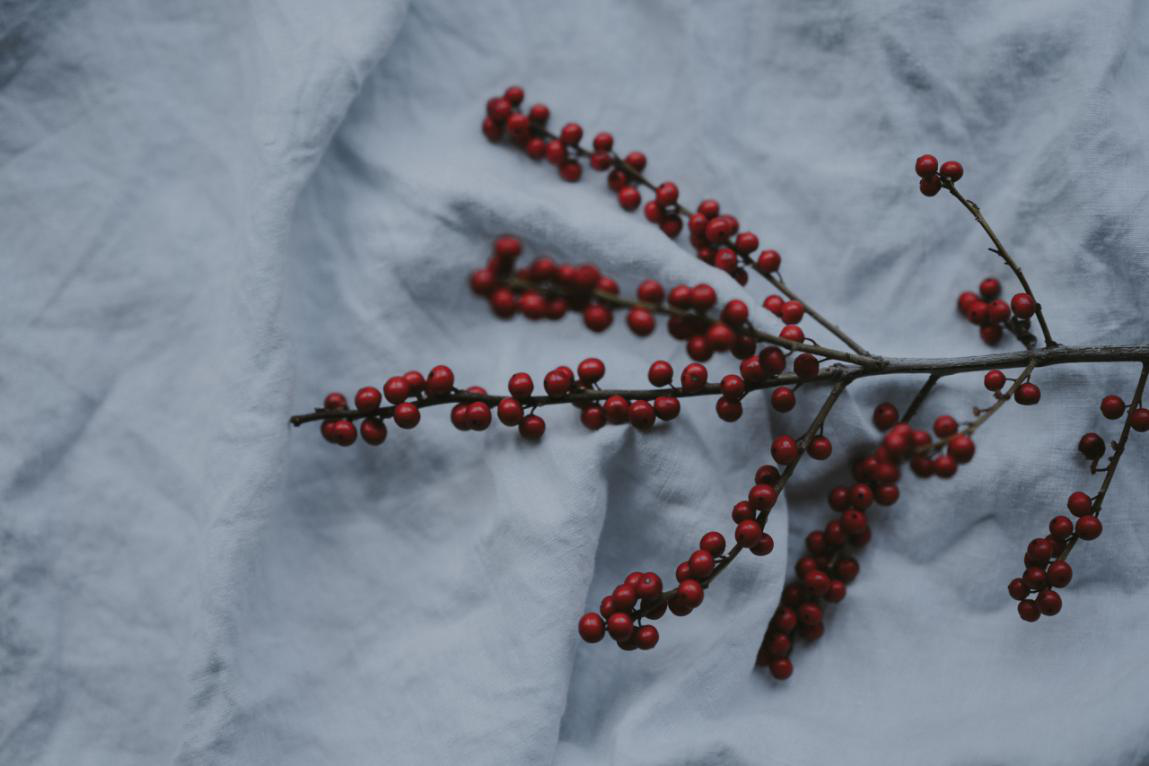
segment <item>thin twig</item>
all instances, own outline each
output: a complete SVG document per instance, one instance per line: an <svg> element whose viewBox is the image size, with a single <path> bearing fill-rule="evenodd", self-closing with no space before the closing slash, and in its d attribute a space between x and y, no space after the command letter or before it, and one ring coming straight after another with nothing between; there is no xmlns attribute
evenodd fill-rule
<svg viewBox="0 0 1149 766"><path fill-rule="evenodd" d="M1058 345L1052 338L1040 304L1033 292L1022 270L1012 258L982 213L978 205L969 200L958 191L952 180L942 177L942 184L973 216L989 237L994 246L991 251L997 253L1011 269L1021 284L1024 290L1034 301L1036 315L1044 337L1046 347L1054 347Z"/></svg>

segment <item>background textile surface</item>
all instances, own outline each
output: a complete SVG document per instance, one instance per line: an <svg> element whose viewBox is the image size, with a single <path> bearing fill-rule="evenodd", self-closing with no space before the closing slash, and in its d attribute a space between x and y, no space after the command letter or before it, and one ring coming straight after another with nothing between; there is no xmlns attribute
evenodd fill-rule
<svg viewBox="0 0 1149 766"><path fill-rule="evenodd" d="M863 381L851 387L826 426L836 454L824 464L805 463L769 522L776 553L735 562L689 619L664 619L658 649L633 655L577 641L575 619L632 569L671 573L707 529L729 530L729 507L745 493L774 433L801 431L822 397L803 390L797 411L780 417L753 394L739 424L718 422L708 401L686 401L680 421L645 436L620 427L587 434L570 410L548 408L545 440L529 446L507 428L459 435L439 408L380 448L334 449L286 416L399 372L450 363L462 385L504 386L510 374L601 356L611 385L640 383L651 359L687 360L665 332L639 342L622 323L595 337L573 316L555 325L497 321L465 285L497 233L519 232L533 251L597 263L630 291L640 278L714 283L721 297L761 305L762 282L741 289L617 204L596 172L575 187L478 131L486 99L514 82L551 106L555 120L613 132L619 149L646 151L653 179L677 181L687 201L713 196L783 255L786 280L871 349L889 355L977 354L985 347L952 309L957 294L991 273L1014 285L969 216L948 197L921 198L911 164L925 150L966 164L962 189L979 203L1027 271L1059 341L1133 343L1148 338L1149 6L1136 2L608 2L203 0L0 1L0 233L0 763L9 764L647 764L1137 764L1149 760L1149 513L1149 445L1135 437L1106 504L1104 536L1076 549L1064 613L1033 627L1018 620L1004 585L1020 572L1023 550L1074 489L1095 487L1074 448L1079 434L1099 427L1102 394L1130 395L1136 366L1040 369L1041 405L1005 408L979 433L977 458L951 482L906 480L898 506L877 512L861 574L816 647L796 650L796 675L785 686L749 669L801 536L827 521L826 489L846 479L845 458L875 439L868 413L885 398L905 405L921 378ZM963 414L988 398L976 374L944 381L922 412Z"/></svg>

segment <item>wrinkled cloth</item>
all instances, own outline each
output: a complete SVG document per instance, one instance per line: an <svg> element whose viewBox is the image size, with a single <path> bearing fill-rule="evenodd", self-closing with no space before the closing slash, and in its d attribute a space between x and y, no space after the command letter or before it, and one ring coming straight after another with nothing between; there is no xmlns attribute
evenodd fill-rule
<svg viewBox="0 0 1149 766"><path fill-rule="evenodd" d="M577 640L575 622L631 570L657 570L666 582L708 529L731 533L729 507L744 496L774 434L800 432L821 403L825 386L802 387L797 409L781 416L753 393L738 424L719 422L709 400L684 400L681 419L645 435L623 427L588 433L568 408L547 408L544 440L528 445L511 428L459 434L440 407L378 447L336 448L286 421L325 396L446 362L461 384L500 390L510 375L601 357L609 386L641 386L651 360L688 361L666 332L635 340L622 320L595 336L573 315L559 322L498 321L466 285L498 233L520 233L532 253L597 264L629 290L642 278L715 284L721 300L745 299L757 324L776 331L761 279L741 287L617 204L596 172L575 185L478 131L486 99L513 82L552 107L553 121L613 132L619 149L646 151L652 179L676 181L686 201L712 196L783 256L786 281L871 350L891 356L967 355L987 350L952 305L988 274L1018 288L970 217L946 195L922 198L911 165L922 151L966 164L961 189L978 202L1026 271L1062 343L1144 343L1149 336L1149 218L1146 214L1149 24L1143 3L613 3L257 0L249 3L11 0L0 5L0 351L0 678L0 763L11 764L689 764L1139 764L1149 759L1149 551L1149 442L1135 434L1105 502L1105 534L1076 548L1062 614L1022 624L1004 587L1071 491L1098 487L1074 448L1083 431L1117 432L1096 408L1104 393L1132 394L1136 364L1041 368L1038 407L1006 406L977 433L977 457L951 481L904 479L898 505L871 513L874 535L845 601L829 610L825 637L795 650L795 676L783 685L751 669L759 640L806 533L829 520L824 497L877 435L868 416L886 398L904 407L924 376L861 380L849 388L825 425L835 455L803 463L767 526L779 544L768 558L739 557L689 618L663 618L658 648L633 654ZM926 402L919 422L987 402L978 374L946 378ZM713 378L737 369L728 356L709 364ZM812 338L834 340L806 320Z"/></svg>

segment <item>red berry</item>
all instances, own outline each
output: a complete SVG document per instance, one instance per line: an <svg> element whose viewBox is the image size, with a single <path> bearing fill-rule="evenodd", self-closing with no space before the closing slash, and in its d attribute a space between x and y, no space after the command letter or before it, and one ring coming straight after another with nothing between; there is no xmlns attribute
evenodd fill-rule
<svg viewBox="0 0 1149 766"><path fill-rule="evenodd" d="M841 558L835 566L835 573L839 579L847 583L851 582L857 577L860 567L857 561L852 558Z"/></svg>
<svg viewBox="0 0 1149 766"><path fill-rule="evenodd" d="M954 161L947 161L940 166L939 173L941 176L951 181L957 181L963 176L964 172L962 165L958 162Z"/></svg>
<svg viewBox="0 0 1149 766"><path fill-rule="evenodd" d="M1072 567L1065 561L1054 561L1049 566L1046 573L1047 580L1051 586L1062 588L1068 585L1072 578Z"/></svg>
<svg viewBox="0 0 1149 766"><path fill-rule="evenodd" d="M519 428L520 435L527 439L536 440L541 438L545 430L545 421L540 417L536 415L529 415L520 423Z"/></svg>
<svg viewBox="0 0 1149 766"><path fill-rule="evenodd" d="M414 428L419 422L421 417L419 409L412 403L406 401L395 406L393 414L393 418L395 422L400 428L407 429Z"/></svg>
<svg viewBox="0 0 1149 766"><path fill-rule="evenodd" d="M987 390L992 391L1000 391L1006 382L1006 375L1000 370L989 370L984 377L984 385Z"/></svg>
<svg viewBox="0 0 1149 766"><path fill-rule="evenodd" d="M884 431L890 429L897 423L899 416L898 409L891 403L885 402L877 405L873 413L873 424L880 430Z"/></svg>
<svg viewBox="0 0 1149 766"><path fill-rule="evenodd" d="M1049 526L1050 533L1054 538L1063 540L1069 537L1073 532L1074 527L1072 520L1063 515L1058 515L1051 519Z"/></svg>
<svg viewBox="0 0 1149 766"><path fill-rule="evenodd" d="M818 597L825 596L830 589L831 585L831 580L829 576L823 572L818 570L814 570L806 574L803 578L803 583L809 591Z"/></svg>
<svg viewBox="0 0 1149 766"><path fill-rule="evenodd" d="M1041 613L1039 608L1035 602L1031 600L1023 600L1018 602L1018 612L1021 618L1028 622L1036 622L1039 618Z"/></svg>
<svg viewBox="0 0 1149 766"><path fill-rule="evenodd" d="M747 548L752 548L760 542L763 532L762 527L756 520L747 520L738 524L735 531L735 539L737 543Z"/></svg>
<svg viewBox="0 0 1149 766"><path fill-rule="evenodd" d="M580 419L584 426L591 430L597 430L603 427L606 422L606 417L601 407L592 405L583 410L580 416Z"/></svg>
<svg viewBox="0 0 1149 766"><path fill-rule="evenodd" d="M1129 411L1129 422L1131 427L1134 431L1141 432L1149 431L1149 409L1141 407Z"/></svg>
<svg viewBox="0 0 1149 766"><path fill-rule="evenodd" d="M920 177L925 178L930 177L937 173L938 169L938 160L933 155L927 154L923 154L916 159L915 166L915 171Z"/></svg>
<svg viewBox="0 0 1149 766"><path fill-rule="evenodd" d="M631 211L637 209L641 202L641 195L637 188L633 186L624 186L618 190L618 200L619 204L624 210Z"/></svg>
<svg viewBox="0 0 1149 766"><path fill-rule="evenodd" d="M565 396L569 391L572 384L572 379L557 370L547 373L544 379L544 388L549 396L555 398Z"/></svg>
<svg viewBox="0 0 1149 766"><path fill-rule="evenodd" d="M662 303L665 294L662 285L654 279L647 279L640 283L636 291L638 299L643 302L657 305Z"/></svg>
<svg viewBox="0 0 1149 766"><path fill-rule="evenodd" d="M820 364L818 359L811 354L807 353L801 353L794 359L793 366L794 371L802 380L810 380L818 375Z"/></svg>
<svg viewBox="0 0 1149 766"><path fill-rule="evenodd" d="M822 623L823 619L823 614L821 609L818 605L811 603L804 603L799 606L797 610L798 622L802 625L817 625Z"/></svg>
<svg viewBox="0 0 1149 766"><path fill-rule="evenodd" d="M666 182L659 185L656 191L656 201L659 206L666 207L673 205L677 202L679 192L677 186L672 182Z"/></svg>
<svg viewBox="0 0 1149 766"><path fill-rule="evenodd" d="M382 399L380 391L376 388L369 386L360 389L357 393L355 399L356 409L365 412L373 412L378 409Z"/></svg>
<svg viewBox="0 0 1149 766"><path fill-rule="evenodd" d="M605 365L600 359L591 357L583 360L578 366L578 378L584 383L589 384L593 384L601 380L605 373Z"/></svg>
<svg viewBox="0 0 1149 766"><path fill-rule="evenodd" d="M647 572L640 577L634 587L638 596L643 599L654 599L661 595L663 590L663 585L660 577L655 573L651 572Z"/></svg>
<svg viewBox="0 0 1149 766"><path fill-rule="evenodd" d="M572 183L576 182L581 178L582 172L582 167L577 161L568 159L560 163L558 170L560 177L564 180Z"/></svg>
<svg viewBox="0 0 1149 766"><path fill-rule="evenodd" d="M648 379L652 385L660 387L669 385L673 376L673 368L667 361L659 360L652 363L648 372Z"/></svg>
<svg viewBox="0 0 1149 766"><path fill-rule="evenodd" d="M739 254L748 255L759 247L759 242L758 238L753 232L742 232L735 237L734 248Z"/></svg>
<svg viewBox="0 0 1149 766"><path fill-rule="evenodd" d="M807 450L811 457L816 460L824 460L831 456L832 449L832 445L829 439L823 436L817 436L812 439Z"/></svg>
<svg viewBox="0 0 1149 766"><path fill-rule="evenodd" d="M852 486L849 490L849 499L853 506L858 510L863 511L870 507L873 501L873 492L867 484L857 483Z"/></svg>
<svg viewBox="0 0 1149 766"><path fill-rule="evenodd" d="M619 395L612 395L605 400L602 407L607 421L616 425L624 423L629 420L630 403L627 399Z"/></svg>
<svg viewBox="0 0 1149 766"><path fill-rule="evenodd" d="M764 250L759 256L757 263L757 267L760 272L766 274L774 272L780 268L781 262L781 256L776 250Z"/></svg>
<svg viewBox="0 0 1149 766"><path fill-rule="evenodd" d="M778 680L786 680L793 674L793 664L791 660L783 657L771 660L769 664L769 670L772 676Z"/></svg>
<svg viewBox="0 0 1149 766"><path fill-rule="evenodd" d="M333 392L327 395L324 400L324 409L333 410L342 410L347 409L347 401L343 393Z"/></svg>
<svg viewBox="0 0 1149 766"><path fill-rule="evenodd" d="M686 366L681 373L681 385L683 389L688 392L695 392L700 390L705 386L707 379L707 369L702 365L697 363L693 363Z"/></svg>
<svg viewBox="0 0 1149 766"><path fill-rule="evenodd" d="M1100 407L1102 414L1108 419L1115 420L1120 418L1124 414L1126 406L1121 397L1114 395L1107 395L1102 399Z"/></svg>
<svg viewBox="0 0 1149 766"><path fill-rule="evenodd" d="M647 401L643 400L637 400L630 404L628 414L629 421L632 426L640 430L647 430L653 426L656 415L654 407Z"/></svg>
<svg viewBox="0 0 1149 766"><path fill-rule="evenodd" d="M609 308L601 304L592 304L583 309L584 324L591 330L595 332L601 332L606 330L613 322L613 315Z"/></svg>
<svg viewBox="0 0 1149 766"><path fill-rule="evenodd" d="M519 372L511 376L508 385L508 389L511 395L517 399L526 399L530 397L533 391L534 384L530 376L526 373Z"/></svg>
<svg viewBox="0 0 1149 766"><path fill-rule="evenodd" d="M779 336L784 339L795 343L799 343L803 342L805 338L804 333L798 325L788 324L779 332Z"/></svg>
<svg viewBox="0 0 1149 766"><path fill-rule="evenodd" d="M370 417L363 420L360 426L360 433L366 443L373 445L378 445L384 443L387 433L386 426L380 418L374 417Z"/></svg>
<svg viewBox="0 0 1149 766"><path fill-rule="evenodd" d="M1026 599L1030 593L1030 589L1021 578L1014 578L1009 584L1007 589L1011 597L1019 601Z"/></svg>
<svg viewBox="0 0 1149 766"><path fill-rule="evenodd" d="M483 402L472 402L467 407L467 420L469 427L473 430L481 431L486 429L491 423L491 413L489 405Z"/></svg>
<svg viewBox="0 0 1149 766"><path fill-rule="evenodd" d="M959 464L966 463L971 460L975 452L975 445L972 439L967 435L961 434L952 438L948 443L947 453Z"/></svg>
<svg viewBox="0 0 1149 766"><path fill-rule="evenodd" d="M1028 382L1020 385L1017 389L1014 396L1016 402L1021 405L1032 405L1039 402L1041 394L1039 387L1034 384Z"/></svg>
<svg viewBox="0 0 1149 766"><path fill-rule="evenodd" d="M1011 308L1014 314L1023 319L1033 316L1036 310L1036 303L1032 297L1026 293L1019 293L1014 295L1010 302Z"/></svg>
<svg viewBox="0 0 1149 766"><path fill-rule="evenodd" d="M1060 612L1062 605L1062 601L1059 595L1055 592L1051 590L1045 590L1037 595L1035 600L1042 614L1049 616L1055 615Z"/></svg>
<svg viewBox="0 0 1149 766"><path fill-rule="evenodd" d="M702 283L694 286L691 290L691 305L698 311L703 312L708 310L714 306L717 300L717 295L713 287L708 284Z"/></svg>
<svg viewBox="0 0 1149 766"><path fill-rule="evenodd" d="M333 421L326 421L320 429L326 439L331 442L343 446L349 446L353 444L357 437L357 432L355 426L350 420L342 419Z"/></svg>
<svg viewBox="0 0 1149 766"><path fill-rule="evenodd" d="M758 556L765 556L772 552L774 548L774 539L768 534L763 532L757 544L750 548L751 553Z"/></svg>
<svg viewBox="0 0 1149 766"><path fill-rule="evenodd" d="M796 460L798 456L798 450L796 442L789 435L783 435L775 438L772 443L771 452L773 458L779 465L788 465Z"/></svg>
<svg viewBox="0 0 1149 766"><path fill-rule="evenodd" d="M428 373L426 384L427 392L434 396L438 396L445 395L453 389L455 380L454 375L450 368L444 365L437 365Z"/></svg>
<svg viewBox="0 0 1149 766"><path fill-rule="evenodd" d="M400 376L396 376L387 380L384 385L383 392L389 402L396 404L404 401L410 394L410 385L404 377Z"/></svg>
<svg viewBox="0 0 1149 766"><path fill-rule="evenodd" d="M607 620L607 628L612 638L618 641L622 641L630 637L633 631L633 623L631 617L628 613L620 612L614 612Z"/></svg>
<svg viewBox="0 0 1149 766"><path fill-rule="evenodd" d="M946 438L955 434L958 429L958 423L952 416L946 415L942 415L936 419L933 426L934 432L939 438Z"/></svg>
<svg viewBox="0 0 1149 766"><path fill-rule="evenodd" d="M701 539L699 545L700 549L708 552L713 556L719 556L725 551L726 543L724 536L720 533L716 531L712 531L705 534Z"/></svg>
<svg viewBox="0 0 1149 766"><path fill-rule="evenodd" d="M721 313L722 320L728 324L734 326L740 325L747 321L749 313L747 305L742 300L732 300L725 305Z"/></svg>
<svg viewBox="0 0 1149 766"><path fill-rule="evenodd" d="M735 422L743 415L743 407L739 401L725 397L720 397L717 401L715 407L716 412L719 418L726 422Z"/></svg>
<svg viewBox="0 0 1149 766"><path fill-rule="evenodd" d="M501 400L497 407L497 412L499 420L505 425L512 426L518 425L522 421L523 415L523 410L522 406L517 400L508 397Z"/></svg>
<svg viewBox="0 0 1149 766"><path fill-rule="evenodd" d="M723 396L732 400L736 400L744 396L746 390L745 383L741 377L737 375L730 374L723 377L720 384L721 391Z"/></svg>
<svg viewBox="0 0 1149 766"><path fill-rule="evenodd" d="M803 304L798 301L792 300L784 302L780 309L779 315L786 324L796 324L801 321L805 312Z"/></svg>
<svg viewBox="0 0 1149 766"><path fill-rule="evenodd" d="M1102 525L1100 519L1096 516L1091 516L1080 517L1076 522L1075 531L1078 537L1084 540L1092 540L1098 537L1102 531Z"/></svg>
<svg viewBox="0 0 1149 766"><path fill-rule="evenodd" d="M581 140L583 133L581 126L572 122L563 126L559 135L559 140L564 144L573 146L578 144Z"/></svg>
<svg viewBox="0 0 1149 766"><path fill-rule="evenodd" d="M774 389L771 395L771 404L774 409L779 412L787 412L793 409L796 403L796 397L791 389L783 386Z"/></svg>
<svg viewBox="0 0 1149 766"><path fill-rule="evenodd" d="M632 151L625 156L625 163L630 166L636 171L640 172L645 169L647 162L647 158L642 152L636 151Z"/></svg>
<svg viewBox="0 0 1149 766"><path fill-rule="evenodd" d="M1030 566L1025 571L1022 577L1023 582L1032 589L1038 589L1045 586L1046 578L1045 572L1043 568L1036 566Z"/></svg>
<svg viewBox="0 0 1149 766"><path fill-rule="evenodd" d="M919 184L919 190L924 196L931 197L936 195L941 190L941 181L939 177L935 175L926 178L922 178Z"/></svg>
<svg viewBox="0 0 1149 766"><path fill-rule="evenodd" d="M678 587L678 596L682 598L685 603L692 608L696 607L702 603L704 596L704 590L699 582L694 579L688 579L681 581Z"/></svg>
<svg viewBox="0 0 1149 766"><path fill-rule="evenodd" d="M953 457L949 455L940 455L932 460L932 464L934 474L941 478L951 478L956 472L957 468L957 464Z"/></svg>
<svg viewBox="0 0 1149 766"><path fill-rule="evenodd" d="M456 405L451 409L450 418L453 426L460 431L467 431L471 429L467 415L467 403L461 403Z"/></svg>
<svg viewBox="0 0 1149 766"><path fill-rule="evenodd" d="M785 369L786 363L786 358L780 349L774 346L768 346L760 352L758 359L763 369L770 374L776 374L781 372Z"/></svg>
<svg viewBox="0 0 1149 766"><path fill-rule="evenodd" d="M710 574L714 568L713 554L705 550L696 550L690 557L688 562L692 576L699 579L704 578Z"/></svg>
<svg viewBox="0 0 1149 766"><path fill-rule="evenodd" d="M605 625L603 619L599 614L592 612L588 612L580 618L578 626L578 631L581 638L588 643L597 643L604 637L605 631Z"/></svg>
<svg viewBox="0 0 1149 766"><path fill-rule="evenodd" d="M647 624L640 627L635 636L635 643L640 650L648 650L653 648L658 642L659 638L659 634L655 626Z"/></svg>

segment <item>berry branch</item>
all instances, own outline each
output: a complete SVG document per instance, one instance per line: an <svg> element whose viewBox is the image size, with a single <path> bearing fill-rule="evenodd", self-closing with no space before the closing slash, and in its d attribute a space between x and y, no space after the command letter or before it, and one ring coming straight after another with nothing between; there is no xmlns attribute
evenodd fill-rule
<svg viewBox="0 0 1149 766"><path fill-rule="evenodd" d="M590 150L582 146L582 126L568 122L557 135L546 128L550 109L537 103L524 114L522 88L512 87L488 102L482 131L493 142L507 135L533 159L547 158L567 182L581 178L583 163L607 174L607 184L628 212L643 205L640 186L655 193L644 205L645 217L673 239L686 228L699 258L745 285L754 270L783 294L768 295L761 304L785 324L776 335L750 324L748 305L737 299L718 307L716 290L709 284L665 286L650 278L637 285L634 300L620 296L619 284L592 264L558 263L545 255L517 267L524 246L515 236L498 237L486 265L471 273L470 286L500 319L556 320L577 311L588 329L600 333L612 325L615 311L625 311L627 327L639 338L653 333L661 316L668 334L685 345L689 358L674 385L674 368L663 359L652 362L647 377L652 387L603 388L606 365L598 358L583 359L574 370L564 364L546 373L540 394L526 371L510 376L503 396L477 386L461 389L448 366L390 376L381 389L366 385L355 394L353 406L342 393L329 393L320 409L291 417L292 426L318 421L325 440L347 447L359 440L374 446L386 441L388 419L404 431L417 427L424 409L449 404L451 424L460 431L485 431L496 419L532 442L542 438L546 428L540 408L561 404L573 407L588 430L624 424L643 432L680 414L680 399L712 396L717 417L731 423L743 415L742 399L755 390L769 390L770 407L787 414L816 383L832 384L818 411L797 440L785 432L772 438L769 462L756 470L752 487L731 509L734 546L718 531L705 532L692 554L675 568L676 587L665 590L656 572L632 572L579 621L578 634L593 644L609 634L621 650L652 649L659 641L654 622L667 613L686 616L702 603L705 591L744 549L760 557L772 553L775 541L765 530L769 514L805 456L827 461L834 447L822 430L839 396L855 379L919 373L928 376L901 416L889 401L876 406L872 420L880 436L867 453L849 462L850 484L832 487L826 499L836 516L810 533L767 628L756 661L779 680L791 676L794 640L816 641L824 632L826 607L842 601L861 566L853 554L871 541L870 515L898 502L904 465L918 478L951 479L975 454L974 434L1009 401L1033 407L1042 397L1032 378L1038 368L1063 364L1141 363L1141 374L1131 405L1114 394L1101 399L1102 415L1126 422L1105 468L1097 468L1108 447L1099 433L1085 433L1078 446L1094 473L1106 473L1097 496L1074 492L1066 505L1078 522L1059 515L1050 522L1050 536L1033 540L1027 549L1025 574L1008 585L1023 620L1060 612L1061 599L1053 589L1067 585L1072 574L1066 558L1077 539L1092 540L1101 534L1100 508L1131 431L1149 431L1149 410L1141 406L1149 368L1149 345L1073 347L1055 343L1027 280L979 209L955 188L963 167L924 154L915 163L923 194L933 197L944 187L975 217L1023 289L1006 303L999 280L990 276L958 298L958 308L991 347L1008 331L1025 347L1015 351L951 358L899 358L871 354L789 290L778 273L782 257L773 249L751 256L760 243L714 200L703 200L693 210L680 204L675 183L653 184L644 174L647 158L640 152L615 154L611 134L598 133ZM936 415L931 431L911 425L942 377L979 371L995 400L963 424L949 414ZM848 351L810 341L800 324L807 315L848 347ZM738 361L738 372L714 381L703 362L726 352ZM1040 348L1029 326L1035 314L1046 341ZM1004 370L1021 370L1011 380Z"/></svg>
<svg viewBox="0 0 1149 766"><path fill-rule="evenodd" d="M631 152L623 158L613 151L613 135L602 131L593 140L593 151L582 147L583 129L578 123L567 123L557 135L546 128L551 112L545 105L535 104L526 115L518 108L522 101L522 89L510 88L504 96L489 99L483 132L493 143L501 140L505 132L534 159L546 158L558 167L560 178L577 183L583 172L575 158L585 158L594 170L611 172L608 178L611 189L617 192L620 206L629 211L637 209L642 200L635 186L642 186L655 193L655 199L648 202L644 211L651 222L658 224L669 237L676 238L682 230L682 215L687 218L692 241L701 259L727 271L744 285L747 271L736 268L738 262L759 274L791 300L801 302L810 316L860 356L870 356L868 351L789 288L778 272L782 259L775 250L765 250L756 261L749 256L759 245L758 237L751 232L738 233L738 221L732 216L719 216L719 203L713 200L703 200L695 211L678 201L678 186L671 181L656 185L642 174L648 161L642 152Z"/></svg>
<svg viewBox="0 0 1149 766"><path fill-rule="evenodd" d="M1142 407L1142 399L1149 374L1149 363L1144 363L1131 402L1127 407L1121 398L1112 394L1102 398L1100 410L1105 418L1115 420L1124 416L1125 420L1120 436L1113 444L1113 453L1103 471L1105 475L1100 490L1093 498L1081 491L1074 491L1065 503L1070 513L1077 518L1076 524L1067 516L1059 515L1052 518L1048 526L1050 534L1046 537L1033 539L1028 545L1024 559L1026 568L1021 577L1009 582L1009 594L1018 601L1018 615L1027 622L1035 622L1043 615L1052 616L1061 612L1062 600L1054 588L1064 588L1072 580L1072 569L1066 560L1078 540L1093 540L1100 536L1103 527L1099 518L1101 508L1131 432L1149 432L1149 409ZM1091 472L1097 473L1096 463L1106 451L1104 439L1099 435L1091 432L1084 435L1079 442L1079 450L1091 463Z"/></svg>
<svg viewBox="0 0 1149 766"><path fill-rule="evenodd" d="M964 174L964 169L960 163L951 161L942 164L939 169L937 158L927 154L919 157L916 162L916 171L921 178L920 189L927 196L934 196L943 187L966 208L989 237L994 246L989 250L999 255L1012 271L1022 286L1025 294L1015 295L1012 302L1015 314L1024 318L1036 314L1047 348L1058 345L1052 338L1041 308L1021 268L1013 259L981 211L980 207L963 195L956 187L956 183ZM1021 334L1015 329L1015 333L1024 341Z"/></svg>

